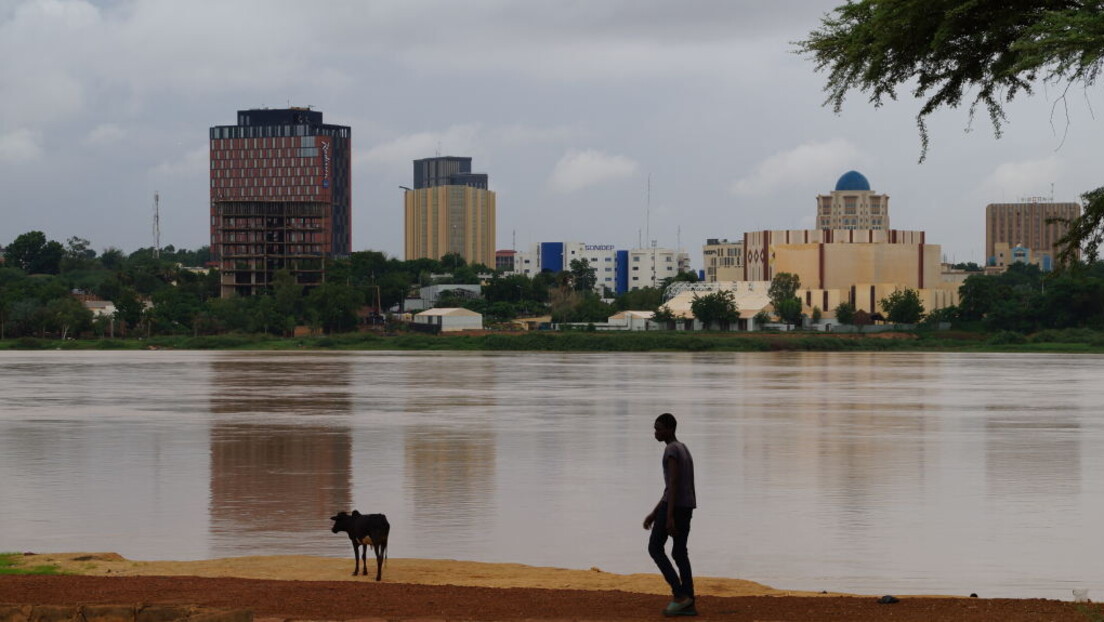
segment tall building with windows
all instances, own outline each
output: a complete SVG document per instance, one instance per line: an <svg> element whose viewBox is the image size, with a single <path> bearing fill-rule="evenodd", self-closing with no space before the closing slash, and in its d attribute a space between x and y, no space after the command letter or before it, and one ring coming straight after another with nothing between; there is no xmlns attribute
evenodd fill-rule
<svg viewBox="0 0 1104 622"><path fill-rule="evenodd" d="M595 272L595 291L600 294L610 293L619 294L646 287L660 287L666 279L691 270L689 255L681 250L662 248L617 249L614 245L573 242L544 242L533 245L530 252L514 252L512 273L532 277L541 272L557 273L571 270L571 262L583 259Z"/></svg>
<svg viewBox="0 0 1104 622"><path fill-rule="evenodd" d="M350 127L323 123L323 112L300 107L282 109L254 109L238 111L237 124L210 127L210 216L212 260L218 263L221 273L221 296L252 295L268 290L277 271L287 268L301 285L314 286L324 281L324 258L348 255L351 250L351 172Z"/></svg>
<svg viewBox="0 0 1104 622"><path fill-rule="evenodd" d="M873 192L866 177L857 171L847 172L838 179L835 189L828 195L817 195L817 228L835 230L888 230L890 226L888 207L889 195L880 195Z"/></svg>
<svg viewBox="0 0 1104 622"><path fill-rule="evenodd" d="M986 257L988 266L1003 267L1022 260L1012 252L1018 248L1027 262L1037 264L1045 271L1051 270L1057 253L1056 243L1069 228L1061 222L1046 222L1052 219L1068 221L1080 216L1080 205L1074 202L1060 203L1034 198L1017 203L995 203L986 206Z"/></svg>
<svg viewBox="0 0 1104 622"><path fill-rule="evenodd" d="M450 253L458 253L468 264L477 263L490 267L495 266L496 214L496 194L488 189L488 175L484 173L471 173L471 157L444 156L414 160L414 188L404 188L405 256L407 260L423 258L440 259Z"/></svg>
<svg viewBox="0 0 1104 622"><path fill-rule="evenodd" d="M729 281L737 281L743 279L743 268L744 256L742 239L731 242L727 239L709 238L703 248L704 280L708 282Z"/></svg>

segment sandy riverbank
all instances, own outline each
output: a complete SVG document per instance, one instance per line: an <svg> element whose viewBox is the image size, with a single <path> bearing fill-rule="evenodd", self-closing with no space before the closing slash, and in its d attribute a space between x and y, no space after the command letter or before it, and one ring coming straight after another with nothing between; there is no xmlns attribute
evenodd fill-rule
<svg viewBox="0 0 1104 622"><path fill-rule="evenodd" d="M351 577L354 560L311 556L256 556L194 561L147 561L129 560L115 553L50 553L23 556L23 566L56 565L63 573L93 576L193 576L198 577L309 581L365 581L364 577ZM527 588L585 590L610 590L646 594L665 595L669 589L658 574L614 574L597 569L579 570L529 566L517 564L399 558L386 560L383 576L385 582L418 585L446 585L497 588ZM779 590L751 581L728 578L694 577L698 594L717 596L825 596L821 593ZM369 563L374 575L375 561L370 556Z"/></svg>
<svg viewBox="0 0 1104 622"><path fill-rule="evenodd" d="M390 560L382 582L351 576L351 560L301 556L248 557L187 562L128 560L112 552L26 555L20 559L25 566L56 565L66 576L0 576L0 603L45 607L130 606L134 612L153 605L201 607L244 612L256 622L343 621L434 622L449 620L480 620L490 622L589 620L658 620L667 599L665 586L658 575L619 575L594 569L588 571L441 560ZM876 597L787 592L743 580L702 578L697 601L702 620L824 621L871 622L893 619L897 622L969 621L974 622L1082 622L1104 616L1100 606L1039 599L987 599L902 596L896 605L879 604Z"/></svg>

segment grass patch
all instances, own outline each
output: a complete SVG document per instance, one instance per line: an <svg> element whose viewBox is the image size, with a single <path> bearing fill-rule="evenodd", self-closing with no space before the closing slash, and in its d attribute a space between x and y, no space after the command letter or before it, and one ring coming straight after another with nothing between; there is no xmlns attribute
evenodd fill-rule
<svg viewBox="0 0 1104 622"><path fill-rule="evenodd" d="M30 567L24 567L19 563L23 555L19 553L0 553L0 575L56 575L61 573L58 566L50 565L46 565Z"/></svg>

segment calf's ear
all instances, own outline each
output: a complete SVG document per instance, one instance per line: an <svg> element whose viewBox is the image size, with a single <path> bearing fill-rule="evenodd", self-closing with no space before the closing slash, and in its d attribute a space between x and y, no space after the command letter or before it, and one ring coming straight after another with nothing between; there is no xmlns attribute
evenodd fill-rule
<svg viewBox="0 0 1104 622"><path fill-rule="evenodd" d="M360 513L356 510L355 509L352 511L352 515L355 516L360 516Z"/></svg>

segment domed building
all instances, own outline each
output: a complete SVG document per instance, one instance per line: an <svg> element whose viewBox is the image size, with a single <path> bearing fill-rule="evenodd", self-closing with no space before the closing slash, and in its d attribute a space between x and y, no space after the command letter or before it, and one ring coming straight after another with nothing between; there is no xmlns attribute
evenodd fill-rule
<svg viewBox="0 0 1104 622"><path fill-rule="evenodd" d="M796 275L802 283L798 295L802 300L805 313L811 315L815 307L827 318L840 303L847 302L868 313L880 312L879 302L895 291L907 288L916 290L928 311L956 304L958 284L943 277L941 246L929 242L924 231L890 229L887 195L875 193L863 173L853 170L842 174L830 194L817 196L816 227L811 229L746 231L736 240L708 239L703 247L704 281L698 289L727 289L738 294L764 296L776 274L785 273ZM748 298L739 303L742 329L764 305L763 300ZM688 318L694 291L688 291L671 299L667 307Z"/></svg>
<svg viewBox="0 0 1104 622"><path fill-rule="evenodd" d="M834 190L828 195L817 195L817 214L816 221L818 229L847 230L867 229L872 230L888 230L890 226L888 208L889 195L874 193L867 178L860 172L852 170L843 174L838 180Z"/></svg>

